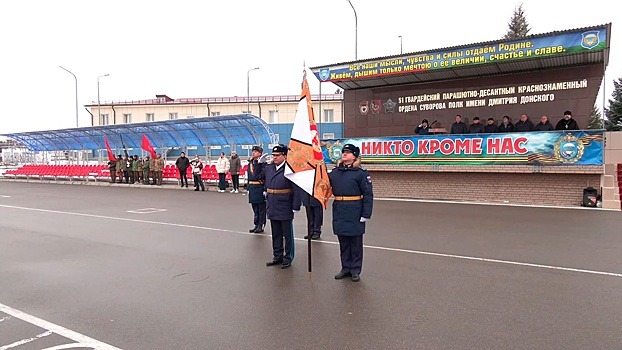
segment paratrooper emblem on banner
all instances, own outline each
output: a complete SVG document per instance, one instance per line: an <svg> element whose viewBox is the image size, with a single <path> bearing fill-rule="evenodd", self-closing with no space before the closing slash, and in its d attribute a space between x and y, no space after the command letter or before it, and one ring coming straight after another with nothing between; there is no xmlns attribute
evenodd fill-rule
<svg viewBox="0 0 622 350"><path fill-rule="evenodd" d="M319 77L321 81L325 81L329 80L330 74L330 69L328 68L322 68L324 69L320 69L319 76Z"/></svg>
<svg viewBox="0 0 622 350"><path fill-rule="evenodd" d="M582 33L582 39L581 46L587 49L591 49L595 47L600 43L599 38L599 31L589 31Z"/></svg>
<svg viewBox="0 0 622 350"><path fill-rule="evenodd" d="M559 139L556 143L554 149L554 154L556 159L561 162L566 163L574 163L581 159L584 153L584 146L582 142L578 138L571 134L566 134Z"/></svg>
<svg viewBox="0 0 622 350"><path fill-rule="evenodd" d="M334 141L336 142L326 142L325 146L328 151L329 158L335 163L337 163L341 160L343 144L339 141Z"/></svg>

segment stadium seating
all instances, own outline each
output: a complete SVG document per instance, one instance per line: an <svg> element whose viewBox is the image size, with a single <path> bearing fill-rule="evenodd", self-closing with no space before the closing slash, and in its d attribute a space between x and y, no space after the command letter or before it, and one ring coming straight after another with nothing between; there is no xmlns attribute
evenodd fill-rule
<svg viewBox="0 0 622 350"><path fill-rule="evenodd" d="M36 179L52 179L56 180L60 178L66 178L72 180L88 180L91 178L95 180L101 176L109 176L106 172L109 168L105 165L43 165L27 164L16 169L5 172L5 177Z"/></svg>

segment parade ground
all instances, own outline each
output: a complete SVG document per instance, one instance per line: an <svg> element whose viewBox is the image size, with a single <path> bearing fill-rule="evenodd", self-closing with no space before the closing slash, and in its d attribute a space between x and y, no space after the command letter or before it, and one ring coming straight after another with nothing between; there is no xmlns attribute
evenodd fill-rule
<svg viewBox="0 0 622 350"><path fill-rule="evenodd" d="M245 195L176 188L94 185L77 185L0 181L0 350L69 349L505 349L622 349L622 216L619 211L577 208L552 208L375 199L373 215L367 227L361 282L332 278L340 270L338 245L331 229L331 208L325 212L322 240L312 242L312 274L307 271L306 217L303 210L295 218L296 255L291 269L265 265L272 257L270 230L261 235L247 232L252 226L252 212Z"/></svg>

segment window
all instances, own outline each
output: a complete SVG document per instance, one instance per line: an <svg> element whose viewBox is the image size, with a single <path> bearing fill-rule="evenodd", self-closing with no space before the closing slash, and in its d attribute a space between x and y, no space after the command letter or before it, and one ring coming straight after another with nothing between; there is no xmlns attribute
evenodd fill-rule
<svg viewBox="0 0 622 350"><path fill-rule="evenodd" d="M279 122L278 113L278 111L276 110L270 110L269 113L269 122L270 124L274 124Z"/></svg>
<svg viewBox="0 0 622 350"><path fill-rule="evenodd" d="M125 124L129 124L132 123L132 115L130 114L123 114L124 122Z"/></svg>
<svg viewBox="0 0 622 350"><path fill-rule="evenodd" d="M220 116L221 115L220 112L211 112L211 116Z"/></svg>
<svg viewBox="0 0 622 350"><path fill-rule="evenodd" d="M170 120L174 120L178 119L178 113L169 113L169 118Z"/></svg>
<svg viewBox="0 0 622 350"><path fill-rule="evenodd" d="M102 114L101 117L100 121L100 125L109 125L109 118L108 114Z"/></svg>
<svg viewBox="0 0 622 350"><path fill-rule="evenodd" d="M334 122L334 110L332 109L325 109L324 111L324 115L323 122Z"/></svg>
<svg viewBox="0 0 622 350"><path fill-rule="evenodd" d="M151 122L155 121L154 114L155 113L147 113L146 116L146 121Z"/></svg>

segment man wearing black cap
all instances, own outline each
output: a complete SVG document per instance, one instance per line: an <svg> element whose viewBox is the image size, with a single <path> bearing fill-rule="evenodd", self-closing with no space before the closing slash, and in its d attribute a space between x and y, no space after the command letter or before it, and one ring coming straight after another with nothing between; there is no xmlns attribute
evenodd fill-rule
<svg viewBox="0 0 622 350"><path fill-rule="evenodd" d="M429 133L429 124L427 119L423 119L420 125L417 126L415 130L415 134L420 135L428 135Z"/></svg>
<svg viewBox="0 0 622 350"><path fill-rule="evenodd" d="M258 146L253 146L252 151L252 156L249 162L249 166L247 176L247 187L249 203L251 203L254 215L254 227L248 231L254 233L260 233L264 232L264 228L266 221L266 205L265 198L263 194L264 190L264 170L267 163L259 161L263 151L262 147Z"/></svg>
<svg viewBox="0 0 622 350"><path fill-rule="evenodd" d="M342 149L342 158L338 165L329 175L330 181L334 195L333 210L333 232L338 238L340 246L341 270L334 279L342 279L350 276L353 282L359 282L362 268L363 254L363 235L365 231L365 222L371 218L373 206L373 195L371 178L366 170L360 167L360 148L352 144L345 144Z"/></svg>
<svg viewBox="0 0 622 350"><path fill-rule="evenodd" d="M497 133L499 132L499 128L496 124L494 119L492 118L488 118L487 120L487 124L488 125L484 126L484 132L487 133Z"/></svg>
<svg viewBox="0 0 622 350"><path fill-rule="evenodd" d="M577 123L572 117L572 112L568 110L564 112L564 116L556 125L555 130L579 130L579 128Z"/></svg>
<svg viewBox="0 0 622 350"><path fill-rule="evenodd" d="M294 243L293 223L294 213L299 212L302 199L300 190L290 180L285 177L284 173L288 149L285 145L280 144L272 148L273 163L266 166L265 171L265 182L267 201L267 216L271 223L271 227L273 251L273 259L265 264L268 266L281 265L282 270L290 267L294 259L295 252Z"/></svg>
<svg viewBox="0 0 622 350"><path fill-rule="evenodd" d="M475 117L473 118L473 122L469 127L469 133L473 134L484 133L484 126L480 123L480 119L479 117Z"/></svg>

